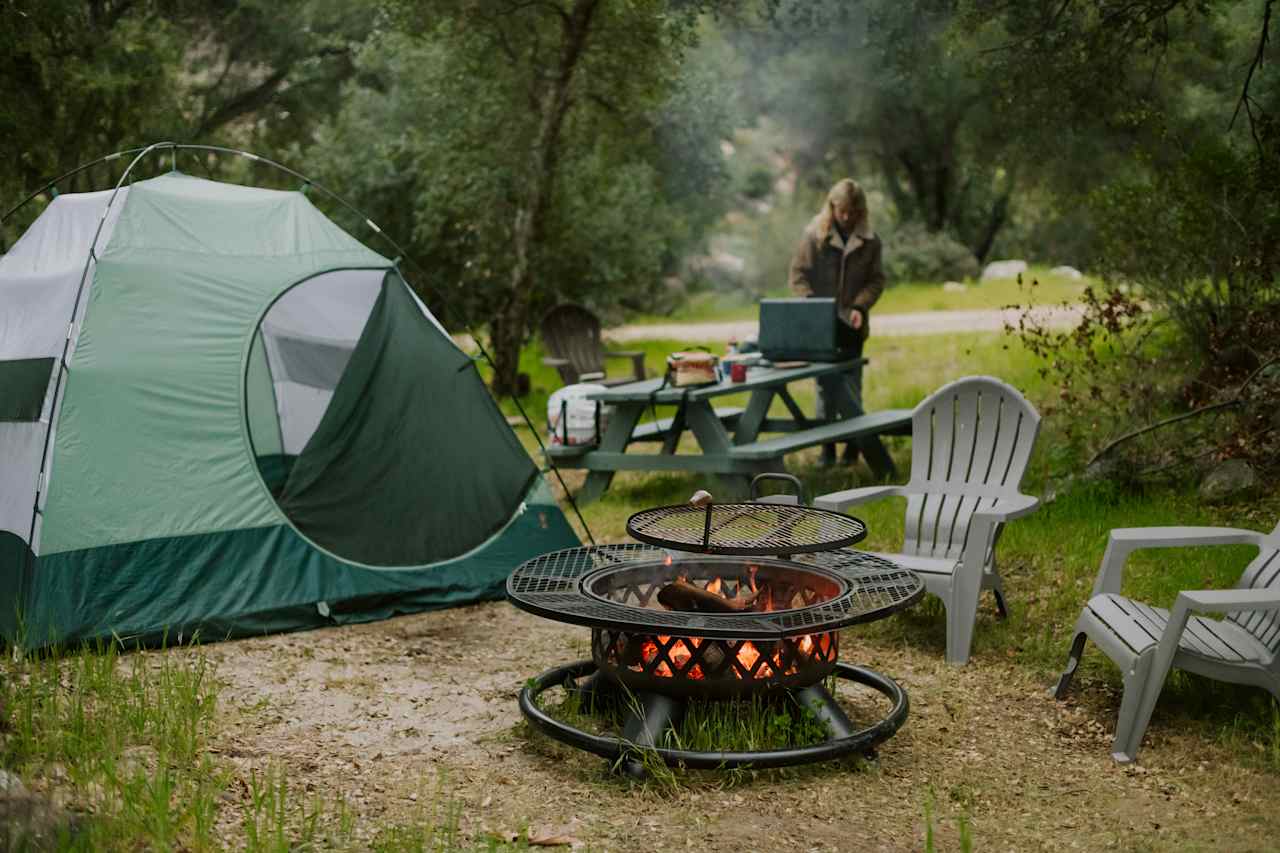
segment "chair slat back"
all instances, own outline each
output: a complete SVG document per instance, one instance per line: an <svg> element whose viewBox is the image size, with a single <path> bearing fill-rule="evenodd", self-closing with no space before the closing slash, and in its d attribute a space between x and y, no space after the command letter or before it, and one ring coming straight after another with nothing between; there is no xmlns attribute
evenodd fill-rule
<svg viewBox="0 0 1280 853"><path fill-rule="evenodd" d="M541 332L545 347L552 357L570 360L572 367L572 378L562 373L562 378L567 382L576 381L576 377L582 374L604 370L603 346L599 319L587 308L574 304L562 304L551 309L544 317L541 324Z"/></svg>
<svg viewBox="0 0 1280 853"><path fill-rule="evenodd" d="M1228 614L1226 618L1250 632L1275 655L1280 649L1280 611L1236 611ZM1273 548L1261 548L1256 558L1246 567L1236 587L1242 589L1280 589L1280 550ZM1280 524L1277 524L1272 536L1280 535Z"/></svg>
<svg viewBox="0 0 1280 853"><path fill-rule="evenodd" d="M970 518L977 509L994 505L1001 495L1016 495L1039 430L1040 415L1016 389L993 377L968 377L948 384L920 403L913 414L911 485L924 491L908 498L903 552L914 555L958 559L962 552Z"/></svg>

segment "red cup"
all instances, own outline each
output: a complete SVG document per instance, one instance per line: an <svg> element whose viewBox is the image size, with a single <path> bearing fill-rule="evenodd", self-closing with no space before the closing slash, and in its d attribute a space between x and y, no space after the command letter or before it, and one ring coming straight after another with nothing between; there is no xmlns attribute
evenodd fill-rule
<svg viewBox="0 0 1280 853"><path fill-rule="evenodd" d="M730 368L731 382L736 383L745 382L747 375L747 364L740 362L732 362Z"/></svg>

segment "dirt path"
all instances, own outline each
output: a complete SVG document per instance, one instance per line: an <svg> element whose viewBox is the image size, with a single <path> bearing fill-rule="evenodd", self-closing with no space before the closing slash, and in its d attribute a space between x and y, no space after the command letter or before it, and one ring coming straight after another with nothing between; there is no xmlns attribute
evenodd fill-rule
<svg viewBox="0 0 1280 853"><path fill-rule="evenodd" d="M1007 324L1016 325L1021 311L1015 309L998 309L994 310L942 311L896 314L872 314L872 331L876 336L903 336L1003 330ZM758 325L755 321L627 325L606 330L604 336L613 341L665 338L696 340L728 340L731 336L740 339L756 337ZM1080 312L1078 308L1047 307L1034 310L1035 316L1054 328L1070 327L1079 320Z"/></svg>
<svg viewBox="0 0 1280 853"><path fill-rule="evenodd" d="M976 850L1269 849L1280 827L1280 794L1273 775L1238 765L1222 748L1155 722L1140 767L1120 768L1107 755L1118 697L1086 689L1071 703L1056 703L1041 684L997 659L976 659L964 669L945 666L939 649L860 644L851 632L841 655L896 676L910 692L911 718L871 764L838 763L800 771L748 774L739 779L716 773L689 774L678 795L626 783L606 773L600 761L528 732L518 711L515 696L525 679L555 664L586 656L588 631L535 618L501 602L360 625L206 646L224 684L218 751L242 781L271 767L283 769L293 789L346 799L360 826L371 827L410 819L440 793L462 802L462 834L475 841L541 827L571 835L598 851L687 850L918 850L924 847L926 809L930 801L939 850L959 850L959 817L968 816ZM232 826L248 798L247 786L236 782L224 818Z"/></svg>

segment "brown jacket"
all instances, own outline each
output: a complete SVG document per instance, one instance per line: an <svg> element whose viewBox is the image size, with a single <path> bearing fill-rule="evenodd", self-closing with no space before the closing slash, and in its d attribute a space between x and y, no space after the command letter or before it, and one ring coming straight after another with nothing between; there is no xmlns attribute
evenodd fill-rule
<svg viewBox="0 0 1280 853"><path fill-rule="evenodd" d="M816 217L809 224L797 246L790 266L789 285L796 296L835 297L840 320L848 325L851 311L855 307L862 310L864 322L861 331L864 341L869 333L869 311L883 292L885 280L882 264L882 241L870 231L852 234L846 244L835 229L824 239L818 234Z"/></svg>

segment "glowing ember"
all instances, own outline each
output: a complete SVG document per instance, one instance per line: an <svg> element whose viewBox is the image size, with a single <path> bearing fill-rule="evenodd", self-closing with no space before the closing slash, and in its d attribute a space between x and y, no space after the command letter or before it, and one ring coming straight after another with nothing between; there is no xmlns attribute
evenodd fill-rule
<svg viewBox="0 0 1280 853"><path fill-rule="evenodd" d="M706 589L707 592L715 594L721 594L722 584L721 578L717 577L707 584Z"/></svg>

